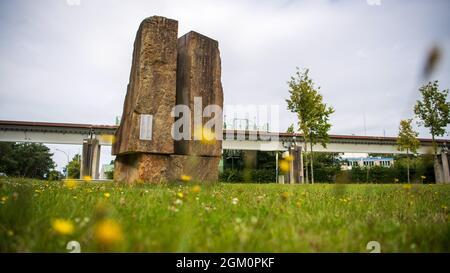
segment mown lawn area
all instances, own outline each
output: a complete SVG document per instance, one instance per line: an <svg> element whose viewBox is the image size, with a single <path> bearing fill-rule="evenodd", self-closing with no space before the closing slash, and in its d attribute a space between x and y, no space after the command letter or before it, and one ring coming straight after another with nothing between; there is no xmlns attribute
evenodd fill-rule
<svg viewBox="0 0 450 273"><path fill-rule="evenodd" d="M82 252L110 251L117 252L370 252L366 248L368 241L379 241L382 252L450 252L450 185L376 185L372 184L346 185L317 184L313 185L241 184L196 185L192 183L168 185L158 185L144 184L131 186L104 182L53 182L21 179L1 178L0 185L0 252L66 252L67 242L74 240L79 242Z"/></svg>

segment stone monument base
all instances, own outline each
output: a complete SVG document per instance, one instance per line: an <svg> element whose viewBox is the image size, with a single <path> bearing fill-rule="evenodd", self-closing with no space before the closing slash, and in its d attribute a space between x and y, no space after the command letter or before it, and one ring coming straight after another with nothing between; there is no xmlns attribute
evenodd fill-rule
<svg viewBox="0 0 450 273"><path fill-rule="evenodd" d="M130 183L141 182L156 183L176 181L187 180L191 180L197 182L214 182L218 181L218 165L220 157L177 155L152 154L148 153L135 153L131 154L118 155L115 160L114 177L115 181Z"/></svg>

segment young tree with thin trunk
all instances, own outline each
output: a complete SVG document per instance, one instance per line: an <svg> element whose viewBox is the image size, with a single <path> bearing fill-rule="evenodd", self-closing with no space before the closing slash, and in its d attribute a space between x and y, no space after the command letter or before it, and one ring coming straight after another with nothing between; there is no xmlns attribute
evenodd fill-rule
<svg viewBox="0 0 450 273"><path fill-rule="evenodd" d="M319 142L325 149L327 144L329 141L329 137L328 133L331 128L331 124L329 121L330 116L334 111L333 107L328 107L323 101L323 97L317 92L315 99L315 109L314 118L311 123L310 128L309 138L311 155L311 182L314 183L314 168L313 170L314 162L314 158L313 145Z"/></svg>
<svg viewBox="0 0 450 273"><path fill-rule="evenodd" d="M435 140L435 136L444 136L446 127L450 122L450 103L447 102L447 98L449 90L439 90L439 84L437 80L421 87L419 90L422 96L422 101L417 101L414 110L417 117L421 120L419 124L429 129L432 137L433 148L435 164L435 171L436 173L437 151L437 146Z"/></svg>
<svg viewBox="0 0 450 273"><path fill-rule="evenodd" d="M305 152L307 152L307 144L309 133L309 128L308 126L310 118L310 109L312 109L313 103L311 94L314 87L313 81L309 78L309 70L307 69L300 71L298 67L295 75L291 77L290 81L288 81L289 90L290 98L286 100L289 110L297 115L299 131L303 134L304 142ZM306 169L305 178L305 182L308 183L308 163L306 159L305 162Z"/></svg>
<svg viewBox="0 0 450 273"><path fill-rule="evenodd" d="M397 139L398 151L406 151L407 157L407 182L410 183L410 160L409 156L410 152L414 154L417 153L417 149L419 148L420 143L417 137L419 132L414 131L411 124L413 119L400 120L399 132Z"/></svg>
<svg viewBox="0 0 450 273"><path fill-rule="evenodd" d="M319 140L323 146L328 140L328 132L331 127L329 123L329 117L335 110L331 107L327 107L318 91L321 88L315 88L314 83L309 76L309 70L307 69L301 71L297 68L296 74L291 79L288 83L290 96L286 101L288 105L288 110L297 114L299 130L302 132L304 138L305 152L308 150L308 141L310 145L310 149L311 183L314 183L313 160L313 144L317 143ZM306 161L306 182L308 182L308 164Z"/></svg>

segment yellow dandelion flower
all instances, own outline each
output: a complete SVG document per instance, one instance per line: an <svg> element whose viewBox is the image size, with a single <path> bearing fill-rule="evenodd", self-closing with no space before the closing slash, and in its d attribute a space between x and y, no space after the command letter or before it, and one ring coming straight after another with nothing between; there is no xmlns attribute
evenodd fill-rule
<svg viewBox="0 0 450 273"><path fill-rule="evenodd" d="M410 184L407 184L403 185L403 188L407 190L411 189L412 187L412 185Z"/></svg>
<svg viewBox="0 0 450 273"><path fill-rule="evenodd" d="M181 181L185 182L189 182L192 178L191 176L187 175L181 175L180 177Z"/></svg>
<svg viewBox="0 0 450 273"><path fill-rule="evenodd" d="M104 197L109 198L110 197L110 193L106 192L105 194L104 192Z"/></svg>
<svg viewBox="0 0 450 273"><path fill-rule="evenodd" d="M1 199L2 202L6 202L8 200L8 196L2 196Z"/></svg>
<svg viewBox="0 0 450 273"><path fill-rule="evenodd" d="M281 196L283 200L287 200L288 199L290 194L288 193L290 192L284 192L280 194L282 195Z"/></svg>
<svg viewBox="0 0 450 273"><path fill-rule="evenodd" d="M74 226L72 222L73 221L63 219L61 218L57 218L59 219L54 219L51 223L51 225L54 231L59 234L62 235L69 235L73 233L74 231Z"/></svg>
<svg viewBox="0 0 450 273"><path fill-rule="evenodd" d="M177 197L182 198L184 197L184 194L182 192L178 192L177 195Z"/></svg>
<svg viewBox="0 0 450 273"><path fill-rule="evenodd" d="M202 144L214 144L216 140L216 136L212 131L210 128L205 128L201 126L198 126L194 131L194 139L199 140L200 140Z"/></svg>
<svg viewBox="0 0 450 273"><path fill-rule="evenodd" d="M289 162L286 160L280 160L279 164L279 168L281 172L287 173L289 171L290 165L289 167Z"/></svg>
<svg viewBox="0 0 450 273"><path fill-rule="evenodd" d="M102 220L95 225L94 230L94 237L97 242L104 246L109 246L114 244L122 240L123 238L121 226L114 220L110 219L104 219L106 220Z"/></svg>
<svg viewBox="0 0 450 273"><path fill-rule="evenodd" d="M198 185L196 185L192 187L191 190L192 193L199 193L201 191L201 187Z"/></svg>
<svg viewBox="0 0 450 273"><path fill-rule="evenodd" d="M90 176L84 176L83 178L84 182L88 183L92 181L92 177Z"/></svg>
<svg viewBox="0 0 450 273"><path fill-rule="evenodd" d="M100 135L100 137L99 137L102 142L110 144L114 144L116 141L116 139L114 135Z"/></svg>
<svg viewBox="0 0 450 273"><path fill-rule="evenodd" d="M66 187L69 189L73 189L76 188L77 184L77 182L76 181L72 179L67 179L69 180L65 180L64 185Z"/></svg>
<svg viewBox="0 0 450 273"><path fill-rule="evenodd" d="M294 160L295 159L294 156L290 155L289 155L283 159L285 159L285 160L289 161L289 162Z"/></svg>
<svg viewBox="0 0 450 273"><path fill-rule="evenodd" d="M216 136L215 135L212 131L212 130L208 128L204 128L203 130L202 139L202 143L207 144L214 144L216 140Z"/></svg>

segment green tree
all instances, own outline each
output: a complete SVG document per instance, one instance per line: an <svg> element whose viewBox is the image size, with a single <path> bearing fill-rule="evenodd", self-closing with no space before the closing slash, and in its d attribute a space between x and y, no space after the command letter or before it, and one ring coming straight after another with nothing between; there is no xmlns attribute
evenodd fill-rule
<svg viewBox="0 0 450 273"><path fill-rule="evenodd" d="M407 182L410 183L410 161L409 154L411 151L414 155L419 147L420 143L417 137L419 132L414 131L411 125L413 119L407 119L405 120L401 120L399 130L397 141L398 149L400 151L406 151L407 159Z"/></svg>
<svg viewBox="0 0 450 273"><path fill-rule="evenodd" d="M77 179L80 178L80 166L81 158L80 154L76 154L63 171L66 172L68 171L68 177L71 178Z"/></svg>
<svg viewBox="0 0 450 273"><path fill-rule="evenodd" d="M114 179L114 160L111 160L109 165L111 166L112 164L112 168L111 169L107 169L105 172L106 178L112 180Z"/></svg>
<svg viewBox="0 0 450 273"><path fill-rule="evenodd" d="M326 145L329 141L329 137L328 133L331 128L331 124L329 121L330 116L334 111L333 107L328 107L323 101L323 97L317 92L315 95L314 112L313 117L311 121L309 139L311 155L311 182L314 183L314 156L313 145L319 142L326 149Z"/></svg>
<svg viewBox="0 0 450 273"><path fill-rule="evenodd" d="M51 170L48 175L47 179L50 181L56 181L61 180L61 179L63 176L64 175L60 172L56 170Z"/></svg>
<svg viewBox="0 0 450 273"><path fill-rule="evenodd" d="M2 143L0 146L0 171L12 176L35 178L42 179L47 178L53 168L54 170L55 164L52 158L49 148L42 144L38 143Z"/></svg>
<svg viewBox="0 0 450 273"><path fill-rule="evenodd" d="M435 136L443 136L445 132L445 128L450 122L450 104L446 101L448 93L448 89L440 91L438 81L434 81L422 86L419 90L422 96L422 101L417 101L417 102L414 108L415 115L422 121L418 124L424 126L429 129L432 136L434 154L435 160L437 155L437 148L435 140Z"/></svg>
<svg viewBox="0 0 450 273"><path fill-rule="evenodd" d="M297 115L299 131L303 134L304 142L304 150L306 153L308 147L307 142L309 138L309 123L311 119L311 115L310 115L313 103L313 98L312 93L314 89L314 84L312 80L309 76L309 68L302 71L300 71L298 67L295 75L290 77L292 78L288 82L290 98L286 100L289 110ZM305 177L305 182L308 183L309 178L308 172L308 168L306 168ZM308 166L307 157L305 157L305 166Z"/></svg>
<svg viewBox="0 0 450 273"><path fill-rule="evenodd" d="M14 149L15 143L9 142L0 142L0 172L2 172L10 175L16 172L17 164L14 154Z"/></svg>
<svg viewBox="0 0 450 273"><path fill-rule="evenodd" d="M313 145L319 142L325 147L328 140L328 132L331 127L329 121L329 117L334 111L333 107L328 107L323 101L323 97L319 94L320 87L316 88L314 82L309 76L309 68L301 71L297 68L295 75L291 77L290 81L288 82L290 98L286 100L288 106L288 110L297 114L299 130L303 133L305 149L306 152L308 148L308 141L310 144L310 151L311 183L314 183L313 152ZM308 168L306 168L306 182L308 182ZM309 162L305 162L306 167Z"/></svg>
<svg viewBox="0 0 450 273"><path fill-rule="evenodd" d="M285 132L290 133L294 133L294 124L291 124L287 129L287 131Z"/></svg>

